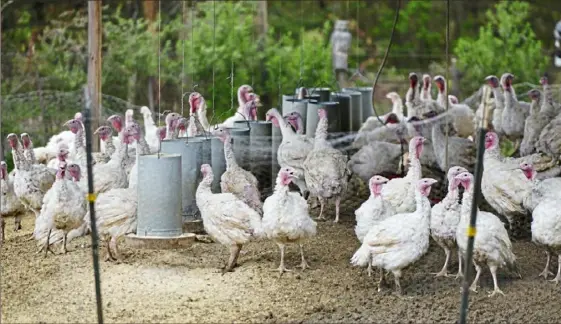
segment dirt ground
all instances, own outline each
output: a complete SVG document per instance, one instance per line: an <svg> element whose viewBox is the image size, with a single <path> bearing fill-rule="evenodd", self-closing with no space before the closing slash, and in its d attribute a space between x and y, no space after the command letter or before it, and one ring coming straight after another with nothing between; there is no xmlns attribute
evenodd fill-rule
<svg viewBox="0 0 561 324"><path fill-rule="evenodd" d="M387 322L456 322L459 312L460 282L452 278L436 278L429 273L439 271L444 259L443 253L434 243L427 255L403 273L404 296L395 296L391 291L392 287L381 293L377 293L375 278L368 278L365 269L351 267L348 261L359 245L353 232L354 216L346 209L340 224L329 222L319 223L318 235L307 244L307 257L313 269L304 271L297 269L282 276L269 270L278 267L279 251L272 242L256 242L246 246L236 271L222 276L218 269L227 257L227 249L219 244L197 243L187 249L166 251L132 250L123 246L125 261L119 264L101 262L104 318L106 322L211 323L236 322ZM35 253L35 242L26 240L33 228L33 219L28 215L23 222L24 230L17 233L11 232L13 219L7 218L6 241L1 250L2 323L40 322L95 323L95 298L89 236L71 242L69 254L44 257ZM545 262L544 253L528 242L517 242L513 245L520 260L523 279L513 278L501 270L499 283L506 296L486 297L493 285L487 268L482 276L480 293L470 295L470 322L475 323L545 323L561 322L561 287L537 277ZM286 262L290 269L300 263L297 246L287 249ZM449 271L456 272L457 264L455 257ZM554 272L557 263L550 266Z"/></svg>

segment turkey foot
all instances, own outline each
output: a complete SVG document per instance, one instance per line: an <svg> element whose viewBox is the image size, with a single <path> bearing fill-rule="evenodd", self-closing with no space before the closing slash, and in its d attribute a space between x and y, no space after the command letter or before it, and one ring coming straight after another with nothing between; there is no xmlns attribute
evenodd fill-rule
<svg viewBox="0 0 561 324"><path fill-rule="evenodd" d="M222 271L222 275L223 275L227 272L233 272L234 265L237 263L237 259L239 255L239 253L242 247L242 245L238 244L231 246L230 252L230 256L228 264Z"/></svg>
<svg viewBox="0 0 561 324"><path fill-rule="evenodd" d="M278 243L276 244L278 245L280 250L280 254L281 258L279 267L270 271L278 271L282 277L283 272L288 272L292 271L290 270L285 267L284 260L284 244ZM302 247L301 250L302 252Z"/></svg>
<svg viewBox="0 0 561 324"><path fill-rule="evenodd" d="M109 243L109 248L113 251L112 256L116 261L121 261L122 259L121 253L120 255L117 245L117 241L116 238L112 237Z"/></svg>
<svg viewBox="0 0 561 324"><path fill-rule="evenodd" d="M52 229L49 229L47 236L46 242L44 246L38 251L38 253L42 252L44 250L45 252L44 257L47 257L48 253L49 252L50 252L54 255L55 254L50 248L50 240L49 242L50 236Z"/></svg>
<svg viewBox="0 0 561 324"><path fill-rule="evenodd" d="M434 275L436 276L434 277L450 277L450 273L449 275L446 269L444 269L439 272L437 273L430 273Z"/></svg>
<svg viewBox="0 0 561 324"><path fill-rule="evenodd" d="M488 297L492 297L496 295L497 294L499 294L505 296L505 295L498 287L496 288L489 294L488 293Z"/></svg>
<svg viewBox="0 0 561 324"><path fill-rule="evenodd" d="M337 196L335 201L336 211L336 216L334 222L334 223L338 223L339 222L340 206L341 197L339 196Z"/></svg>
<svg viewBox="0 0 561 324"><path fill-rule="evenodd" d="M318 220L323 221L326 219L323 217L323 213L325 204L325 200L322 198L318 196L318 199L320 203L320 211L319 216L315 219Z"/></svg>
<svg viewBox="0 0 561 324"><path fill-rule="evenodd" d="M546 260L546 264L544 269L538 276L538 277L542 276L543 278L547 280L548 275L553 275L553 273L548 270L549 268L550 261L551 257L551 255L549 251L546 251L546 255L547 259Z"/></svg>
<svg viewBox="0 0 561 324"><path fill-rule="evenodd" d="M548 281L555 283L556 285L560 283L558 282L561 282L561 276L557 275L554 279Z"/></svg>
<svg viewBox="0 0 561 324"><path fill-rule="evenodd" d="M448 265L450 258L450 250L446 248L444 249L446 257L443 267L440 272L436 273L430 273L438 277L447 277L449 276L447 271Z"/></svg>
<svg viewBox="0 0 561 324"><path fill-rule="evenodd" d="M400 284L400 280L401 272L399 271L394 271L393 274L394 274L395 290L395 294L399 296L403 295L402 294L402 289Z"/></svg>
<svg viewBox="0 0 561 324"><path fill-rule="evenodd" d="M21 216L17 216L15 219L14 224L14 231L18 231L22 229L21 222Z"/></svg>
<svg viewBox="0 0 561 324"><path fill-rule="evenodd" d="M302 270L308 269L312 269L311 268L307 262L304 256L303 245L300 244L301 261L301 266Z"/></svg>
<svg viewBox="0 0 561 324"><path fill-rule="evenodd" d="M387 285L386 284L384 272L384 269L382 268L380 268L380 278L378 282L378 292L381 292L383 286Z"/></svg>
<svg viewBox="0 0 561 324"><path fill-rule="evenodd" d="M369 263L367 269L367 274L370 278L372 275L372 268L371 263Z"/></svg>
<svg viewBox="0 0 561 324"><path fill-rule="evenodd" d="M111 249L110 244L108 241L106 246L107 248L106 254L104 260L106 262L112 261L116 261L117 260L113 255Z"/></svg>

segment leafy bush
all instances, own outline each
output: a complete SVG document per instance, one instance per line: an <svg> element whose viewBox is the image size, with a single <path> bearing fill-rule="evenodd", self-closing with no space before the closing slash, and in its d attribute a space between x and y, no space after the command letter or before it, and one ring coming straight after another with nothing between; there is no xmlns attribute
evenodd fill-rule
<svg viewBox="0 0 561 324"><path fill-rule="evenodd" d="M454 50L458 60L458 68L463 72L462 85L467 88L476 89L481 85L485 76L492 74L501 75L505 72L510 72L514 74L518 81L532 82L537 80L549 63L549 57L542 54L542 44L537 38L528 20L530 12L530 5L522 1L501 1L496 4L495 9L486 11L487 24L479 29L479 38L460 38Z"/></svg>

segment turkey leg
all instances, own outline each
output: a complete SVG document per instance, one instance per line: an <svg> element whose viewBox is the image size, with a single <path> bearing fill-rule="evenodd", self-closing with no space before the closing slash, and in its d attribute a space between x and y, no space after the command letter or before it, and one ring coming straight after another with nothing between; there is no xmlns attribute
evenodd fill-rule
<svg viewBox="0 0 561 324"><path fill-rule="evenodd" d="M553 274L549 271L549 267L551 256L551 255L549 251L546 251L546 264L544 270L538 275L544 277L544 279L547 279L548 275L551 274Z"/></svg>
<svg viewBox="0 0 561 324"><path fill-rule="evenodd" d="M558 284L561 280L561 254L559 254L558 257L558 269L557 274L555 278L551 280L551 282L555 282L553 283Z"/></svg>
<svg viewBox="0 0 561 324"><path fill-rule="evenodd" d="M433 273L436 277L440 277L442 276L447 277L448 275L447 270L449 261L451 256L450 249L447 247L443 247L445 254L445 262L441 271L437 273Z"/></svg>
<svg viewBox="0 0 561 324"><path fill-rule="evenodd" d="M66 245L67 245L67 235L65 232L63 235L62 249L62 253L65 254L68 252Z"/></svg>
<svg viewBox="0 0 561 324"><path fill-rule="evenodd" d="M488 297L491 297L496 295L497 293L503 295L504 297L504 293L499 289L498 285L496 271L497 273L497 266L495 265L489 265L489 268L491 272L493 280L494 285L494 289L493 292L488 295Z"/></svg>
<svg viewBox="0 0 561 324"><path fill-rule="evenodd" d="M5 232L5 222L1 215L0 216L0 225L1 229L0 235L1 233L0 242L4 242Z"/></svg>
<svg viewBox="0 0 561 324"><path fill-rule="evenodd" d="M304 256L303 244L299 244L301 256L301 266L302 270L309 269L311 269Z"/></svg>
<svg viewBox="0 0 561 324"><path fill-rule="evenodd" d="M463 260L461 253L459 249L458 250L457 252L458 256L458 273L457 273L455 278L457 279L463 277L462 268L462 258Z"/></svg>
<svg viewBox="0 0 561 324"><path fill-rule="evenodd" d="M17 215L15 218L14 223L14 231L17 231L22 229L21 222L22 215L21 217L21 215Z"/></svg>
<svg viewBox="0 0 561 324"><path fill-rule="evenodd" d="M477 292L478 280L479 282L480 275L482 270L481 267L474 262L474 265L476 269L476 275L474 280L471 286L470 285L470 290L474 291L472 292Z"/></svg>
<svg viewBox="0 0 561 324"><path fill-rule="evenodd" d="M323 214L325 203L325 199L323 197L319 197L318 195L318 199L320 203L320 211L319 216L315 219L320 220L325 220L324 216L323 218Z"/></svg>
<svg viewBox="0 0 561 324"><path fill-rule="evenodd" d="M382 289L382 287L385 283L385 278L384 269L382 268L380 268L380 278L378 282L378 291L379 293ZM371 262L369 265L371 266Z"/></svg>
<svg viewBox="0 0 561 324"><path fill-rule="evenodd" d="M116 259L113 255L111 249L110 242L106 242L106 249L107 247L106 255L104 261L116 261Z"/></svg>
<svg viewBox="0 0 561 324"><path fill-rule="evenodd" d="M39 214L34 208L28 207L35 215L35 221L39 216ZM16 223L17 221L21 230L21 216L18 216L19 217L19 221L17 220L17 216L16 218ZM30 234L32 235L25 241L30 241L34 239L34 233Z"/></svg>
<svg viewBox="0 0 561 324"><path fill-rule="evenodd" d="M335 200L336 214L336 216L334 222L337 223L339 222L340 207L341 197L339 196L337 196Z"/></svg>
<svg viewBox="0 0 561 324"><path fill-rule="evenodd" d="M394 278L395 284L395 290L396 294L401 295L402 295L402 289L400 283L401 271L397 270L398 271L393 271Z"/></svg>
<svg viewBox="0 0 561 324"><path fill-rule="evenodd" d="M287 272L292 271L285 267L284 258L284 251L285 247L284 244L277 243L278 247L279 245L281 259L280 262L280 264L278 268L271 270L274 271L278 271L280 274L281 275L285 272Z"/></svg>
<svg viewBox="0 0 561 324"><path fill-rule="evenodd" d="M227 272L232 272L235 265L237 261L237 259L241 250L242 246L241 244L235 244L237 245L232 245L230 251L230 256L228 264L222 271L222 275L223 275Z"/></svg>
<svg viewBox="0 0 561 324"><path fill-rule="evenodd" d="M112 249L113 252L112 257L117 260L122 260L122 257L119 252L117 244L117 240L116 237L112 237L109 243L110 249Z"/></svg>
<svg viewBox="0 0 561 324"><path fill-rule="evenodd" d="M45 251L45 255L43 256L47 257L48 252L51 252L54 256L54 252L50 249L50 237L52 230L53 229L49 229L47 236L46 242L45 245L36 253L39 253L43 251L43 248Z"/></svg>

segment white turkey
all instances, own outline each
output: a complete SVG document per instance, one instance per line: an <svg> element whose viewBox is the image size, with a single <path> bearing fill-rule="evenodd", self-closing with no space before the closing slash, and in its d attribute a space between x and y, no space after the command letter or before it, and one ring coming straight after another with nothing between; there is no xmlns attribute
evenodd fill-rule
<svg viewBox="0 0 561 324"><path fill-rule="evenodd" d="M179 114L172 112L168 114L167 114L165 119L166 129L166 138L164 139L177 139L178 133L177 127L177 123L182 116Z"/></svg>
<svg viewBox="0 0 561 324"><path fill-rule="evenodd" d="M359 241L363 243L364 238L368 232L374 225L387 218L396 214L395 209L390 204L385 202L381 195L381 191L384 185L390 180L386 178L375 174L369 181L370 196L355 212L356 220L355 233ZM367 270L368 275L371 276L371 263L369 263Z"/></svg>
<svg viewBox="0 0 561 324"><path fill-rule="evenodd" d="M456 131L458 136L466 138L474 133L474 128L473 121L475 114L469 106L464 104L454 103L448 101L448 112L452 120L453 127ZM437 100L438 104L444 108L446 107L446 93L447 85L446 80L442 75L437 75L434 79L438 89L438 95Z"/></svg>
<svg viewBox="0 0 561 324"><path fill-rule="evenodd" d="M516 258L512 250L512 244L504 225L494 214L477 210L476 229L473 248L473 263L476 269L476 276L469 290L477 292L478 284L482 269L481 266L486 263L493 277L494 289L489 297L499 294L505 295L499 288L497 280L497 272L498 268L506 267L517 273L520 277L516 262ZM466 252L468 243L468 237L467 235L469 227L473 195L473 175L468 172L463 172L455 177L465 190L462 199L462 204L460 221L457 228L456 237L457 244L459 249L464 257Z"/></svg>
<svg viewBox="0 0 561 324"><path fill-rule="evenodd" d="M423 101L429 100L433 100L431 90L432 86L431 81L431 76L428 74L424 74L422 78L423 82L421 86L420 99Z"/></svg>
<svg viewBox="0 0 561 324"><path fill-rule="evenodd" d="M101 141L105 143L105 150L98 155L98 159L95 163L107 163L111 158L116 151L116 148L112 140L113 129L109 126L103 125L94 130L94 135L98 135Z"/></svg>
<svg viewBox="0 0 561 324"><path fill-rule="evenodd" d="M304 134L304 127L303 119L302 115L298 112L296 111L292 111L292 112L285 114L283 117L287 123L289 123L292 127L296 134L300 135Z"/></svg>
<svg viewBox="0 0 561 324"><path fill-rule="evenodd" d="M146 139L147 135L145 135L138 124L132 123L128 128L127 132L137 143L136 157L134 165L132 167L128 180L128 188L136 188L138 181L138 161L140 155L147 155L151 153L151 148L148 143ZM154 130L154 134L159 141L163 140L165 137L165 128L161 127Z"/></svg>
<svg viewBox="0 0 561 324"><path fill-rule="evenodd" d="M396 292L401 295L400 279L402 270L418 260L428 251L430 235L429 220L431 211L430 202L427 198L431 190L431 186L438 181L430 178L424 178L415 182L415 199L416 210L411 213L401 213L390 217L374 225L366 235L361 246L355 253L351 259L351 264L364 267L371 261L373 267L380 267L380 278L378 290L380 291L384 280L384 270L392 272L395 280Z"/></svg>
<svg viewBox="0 0 561 324"><path fill-rule="evenodd" d="M12 148L12 153L15 166L17 170L14 180L14 191L17 196L25 207L30 210L38 217L44 195L51 187L55 180L55 176L56 172L42 164L33 164L25 159L22 147L16 134L11 133L7 137L9 143Z"/></svg>
<svg viewBox="0 0 561 324"><path fill-rule="evenodd" d="M57 152L60 144L66 145L69 151L73 154L74 150L74 135L69 131L64 131L52 136L47 143L45 147L34 148L34 152L37 157L38 163L45 163L55 158L56 158ZM82 120L82 114L78 111L74 116L75 120L76 119Z"/></svg>
<svg viewBox="0 0 561 324"><path fill-rule="evenodd" d="M211 129L210 124L207 117L207 108L206 101L202 95L198 92L194 92L190 94L189 99L190 111L190 115L195 117L195 120L197 128L197 134L203 134L203 131L207 132Z"/></svg>
<svg viewBox="0 0 561 324"><path fill-rule="evenodd" d="M281 168L288 167L293 167L300 178L292 180L298 187L302 195L306 196L307 187L305 179L302 179L304 172L302 165L304 161L313 148L313 140L308 139L306 136L297 134L295 133L290 124L285 121L277 109L271 108L266 114L266 120L272 122L274 127L279 127L282 134L282 141L278 148L277 157L278 162Z"/></svg>
<svg viewBox="0 0 561 324"><path fill-rule="evenodd" d="M386 122L390 114L395 114L398 122L404 119L403 108L403 103L402 99L398 93L394 92L390 92L385 95L387 99L391 100L392 104L392 108L391 112L378 117L374 116L369 116L359 129L358 133L368 132L378 128L384 124L379 121Z"/></svg>
<svg viewBox="0 0 561 324"><path fill-rule="evenodd" d="M157 126L153 118L151 110L145 106L140 107L140 113L142 114L144 123L144 129L145 139L149 146L152 153L158 152L159 143L159 139L156 135Z"/></svg>
<svg viewBox="0 0 561 324"><path fill-rule="evenodd" d="M431 213L430 224L431 236L434 240L445 252L445 262L440 272L436 273L436 276L448 276L448 265L451 258L451 250L457 248L456 239L456 234L457 228L460 218L461 206L459 202L459 194L456 176L467 171L464 167L454 166L449 169L447 174L448 186L448 192L444 199L432 207ZM462 276L462 259L460 251L458 249L458 270L456 278Z"/></svg>
<svg viewBox="0 0 561 324"><path fill-rule="evenodd" d="M261 215L263 212L263 205L258 187L258 181L252 173L244 169L237 164L232 147L232 139L228 129L221 127L212 130L212 134L218 137L224 144L224 152L226 164L226 169L221 177L221 192L234 194L237 198L241 200L256 211Z"/></svg>
<svg viewBox="0 0 561 324"><path fill-rule="evenodd" d="M420 136L416 136L409 141L409 169L406 176L402 178L395 178L389 181L382 189L382 196L388 203L392 205L396 212L401 213L411 212L415 210L416 204L414 199L417 186L417 181L421 179L421 166L420 159L426 139Z"/></svg>
<svg viewBox="0 0 561 324"><path fill-rule="evenodd" d="M13 179L8 178L7 165L5 161L0 161L1 189L1 193L2 195L0 199L0 220L2 227L2 240L4 237L4 222L3 217L10 216L15 216L14 229L15 231L21 229L21 216L17 216L25 211L24 207L19 200L15 194L14 190L14 186Z"/></svg>
<svg viewBox="0 0 561 324"><path fill-rule="evenodd" d="M256 97L250 95L253 91L252 87L248 85L241 85L238 90L238 103L239 105L234 115L228 118L222 122L219 126L230 127L234 127L234 122L239 121L250 120L256 120L256 118L254 119L254 112L256 115L257 107ZM251 101L255 101L255 105L254 109L248 111L246 107L247 103Z"/></svg>
<svg viewBox="0 0 561 324"><path fill-rule="evenodd" d="M236 264L242 246L254 238L260 237L262 232L261 216L254 210L234 195L230 193L223 193L215 194L211 192L211 185L214 177L211 166L205 163L201 167L201 171L203 178L198 187L196 193L196 202L201 214L205 231L216 241L223 245L230 246L230 257L227 264L222 269L223 274L227 272L232 271Z"/></svg>
<svg viewBox="0 0 561 324"><path fill-rule="evenodd" d="M435 101L431 99L421 100L419 93L418 75L413 72L409 74L410 87L406 94L406 98L407 116L408 119L412 117L423 118L424 115L432 112L437 114L442 112L445 109Z"/></svg>
<svg viewBox="0 0 561 324"><path fill-rule="evenodd" d="M50 190L52 192L44 202L42 207L41 214L37 220L46 222L46 227L48 231L45 237L45 256L50 249L50 238L53 230L57 230L62 231L62 245L61 247L62 253L67 253L67 236L70 231L77 229L82 226L86 212L86 196L77 183L80 179L81 173L80 165L72 164L67 165L63 161L58 168L57 179ZM65 174L67 171L74 180L67 180Z"/></svg>
<svg viewBox="0 0 561 324"><path fill-rule="evenodd" d="M290 271L285 266L284 259L285 245L292 243L298 244L300 248L301 258L301 267L303 270L309 267L304 255L303 246L303 241L311 237L316 235L316 224L309 215L307 201L298 194L290 191L288 186L296 175L294 169L287 167L281 169L278 174L275 188L273 194L266 199L263 206L263 212L262 227L263 233L267 238L272 240L279 246L281 259L278 270L281 274L286 271Z"/></svg>
<svg viewBox="0 0 561 324"><path fill-rule="evenodd" d="M318 197L320 204L320 212L318 219L325 219L323 216L324 207L327 199L335 198L336 213L334 222L338 222L339 220L341 198L345 191L346 191L351 172L347 165L348 161L346 156L338 150L332 147L327 141L327 130L328 126L327 113L324 109L319 109L318 112L319 119L316 130L313 147L312 151L308 154L302 166L304 170L305 181L311 196Z"/></svg>
<svg viewBox="0 0 561 324"><path fill-rule="evenodd" d="M485 78L486 83L491 87L494 99L494 108L492 118L492 123L494 131L498 134L504 134L502 123L502 117L505 106L505 96L501 91L499 79L494 75L490 75Z"/></svg>
<svg viewBox="0 0 561 324"><path fill-rule="evenodd" d="M557 177L540 180L538 180L536 171L533 165L523 160L519 165L520 171L521 169L527 179L531 181L531 189L528 195L526 195L523 201L523 206L531 212L542 202L546 200L552 200L561 199L561 178Z"/></svg>
<svg viewBox="0 0 561 324"><path fill-rule="evenodd" d="M506 73L501 76L501 84L504 90L505 103L505 107L502 113L502 118L501 123L502 129L507 136L516 141L515 146L518 147L524 134L524 126L526 118L529 114L530 109L530 104L525 102L519 102L516 96L512 83L514 77L511 73Z"/></svg>

